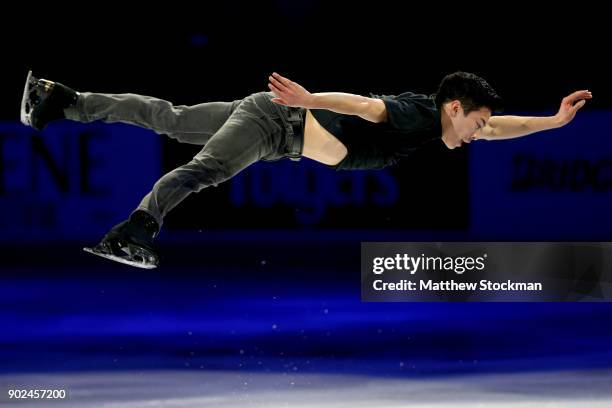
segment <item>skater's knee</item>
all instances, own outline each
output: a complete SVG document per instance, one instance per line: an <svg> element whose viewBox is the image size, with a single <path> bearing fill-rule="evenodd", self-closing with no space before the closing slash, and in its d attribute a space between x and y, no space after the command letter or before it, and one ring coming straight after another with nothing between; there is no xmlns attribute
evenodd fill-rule
<svg viewBox="0 0 612 408"><path fill-rule="evenodd" d="M225 161L209 156L204 157L196 157L185 166L190 169L192 177L191 182L192 183L191 187L197 192L206 187L211 185L216 186L220 183L232 177L233 172Z"/></svg>
<svg viewBox="0 0 612 408"><path fill-rule="evenodd" d="M231 177L233 173L227 161L222 159L217 158L212 156L207 156L203 157L194 157L190 163L200 169L200 171L203 175L205 173L214 174L215 179L223 181Z"/></svg>
<svg viewBox="0 0 612 408"><path fill-rule="evenodd" d="M188 163L179 167L163 176L160 180L157 181L153 188L156 194L166 195L170 195L179 191L198 192L207 187L212 186L216 186L232 177L236 173L225 161L209 156L201 156L193 159Z"/></svg>

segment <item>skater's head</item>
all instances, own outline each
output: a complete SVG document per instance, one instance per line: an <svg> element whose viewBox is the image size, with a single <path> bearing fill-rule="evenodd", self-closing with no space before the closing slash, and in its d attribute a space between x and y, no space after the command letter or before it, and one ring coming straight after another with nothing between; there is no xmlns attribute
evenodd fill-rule
<svg viewBox="0 0 612 408"><path fill-rule="evenodd" d="M486 123L494 112L500 112L502 108L502 100L493 88L482 78L472 73L460 72L455 72L444 77L439 86L435 99L437 107L441 114L443 131L442 138L447 147L451 149L461 146L463 142L468 143L473 140L475 135Z"/></svg>

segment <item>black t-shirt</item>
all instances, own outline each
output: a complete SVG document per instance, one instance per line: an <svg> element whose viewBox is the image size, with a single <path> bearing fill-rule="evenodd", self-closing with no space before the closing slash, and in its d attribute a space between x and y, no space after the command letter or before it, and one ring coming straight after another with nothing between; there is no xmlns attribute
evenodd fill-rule
<svg viewBox="0 0 612 408"><path fill-rule="evenodd" d="M399 95L381 96L371 95L371 97L384 100L388 115L388 121L383 123L373 123L355 115L340 114L328 110L318 109L311 109L312 114L323 127L336 137L347 147L348 154L338 165L328 166L337 170L366 169L380 169L397 163L427 142L441 137L440 115L432 96L417 94L407 92Z"/></svg>

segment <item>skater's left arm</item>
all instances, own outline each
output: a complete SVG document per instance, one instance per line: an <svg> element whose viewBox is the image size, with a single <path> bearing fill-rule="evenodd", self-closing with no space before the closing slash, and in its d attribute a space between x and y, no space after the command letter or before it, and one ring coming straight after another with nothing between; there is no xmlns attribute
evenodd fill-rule
<svg viewBox="0 0 612 408"><path fill-rule="evenodd" d="M473 135L475 139L496 140L515 138L546 130L562 127L572 121L578 110L584 106L587 99L592 99L592 94L587 90L581 90L573 93L563 98L560 108L557 114L553 116L543 117L511 116L492 116L487 123L487 125Z"/></svg>
<svg viewBox="0 0 612 408"><path fill-rule="evenodd" d="M380 99L371 98L354 94L336 92L316 93L312 94L298 84L289 80L274 72L269 78L269 82L268 86L275 96L272 101L278 104L295 107L302 107L308 109L324 109L339 113L359 116L364 119L376 123L387 121L387 111L384 102Z"/></svg>

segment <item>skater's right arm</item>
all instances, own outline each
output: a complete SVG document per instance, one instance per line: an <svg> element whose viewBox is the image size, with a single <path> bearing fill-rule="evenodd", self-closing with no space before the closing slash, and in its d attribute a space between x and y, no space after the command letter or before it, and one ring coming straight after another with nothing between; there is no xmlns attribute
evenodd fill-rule
<svg viewBox="0 0 612 408"><path fill-rule="evenodd" d="M577 111L585 105L586 101L592 98L592 94L587 90L579 90L562 99L561 105L557 114L553 116L532 117L524 116L492 116L484 127L480 128L474 135L474 139L496 140L500 140L521 137L545 130L557 128L564 126L571 122L576 115Z"/></svg>
<svg viewBox="0 0 612 408"><path fill-rule="evenodd" d="M319 93L312 94L298 84L287 79L275 73L269 77L269 87L276 97L272 101L282 105L296 107L302 107L308 109L324 109L344 114L355 115L371 122L378 123L387 121L387 112L384 102L380 99L371 98L353 94L335 92Z"/></svg>

